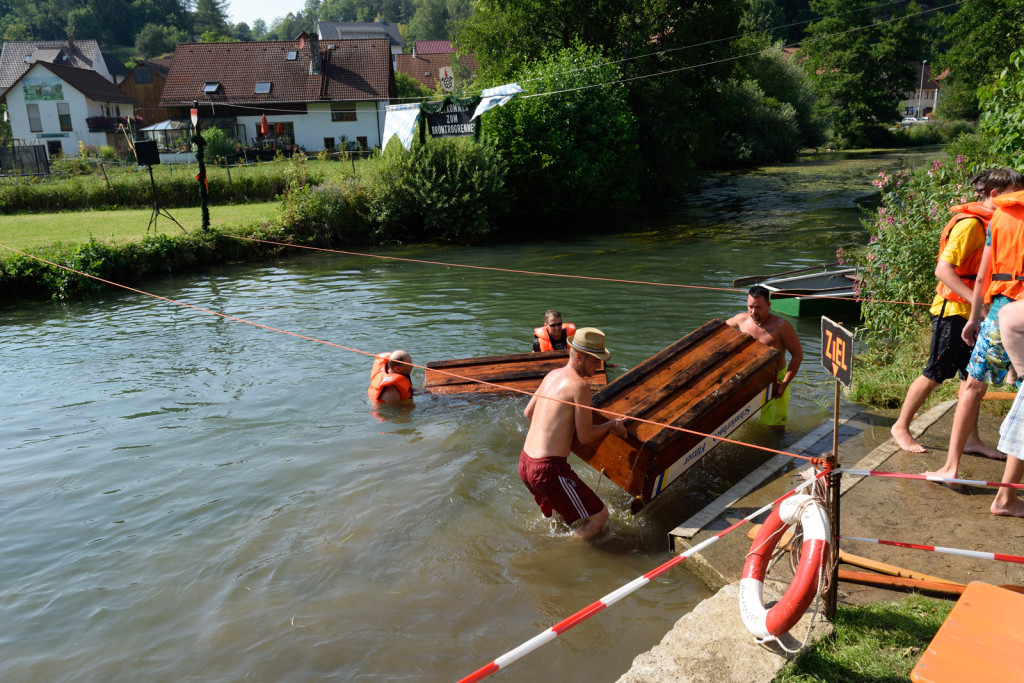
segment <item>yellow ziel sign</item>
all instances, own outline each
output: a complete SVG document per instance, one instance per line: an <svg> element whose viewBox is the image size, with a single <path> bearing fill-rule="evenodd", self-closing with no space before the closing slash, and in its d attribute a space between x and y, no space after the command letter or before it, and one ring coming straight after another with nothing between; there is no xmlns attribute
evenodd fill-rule
<svg viewBox="0 0 1024 683"><path fill-rule="evenodd" d="M853 333L837 323L823 316L821 322L822 366L846 387L850 387L852 380L853 343Z"/></svg>

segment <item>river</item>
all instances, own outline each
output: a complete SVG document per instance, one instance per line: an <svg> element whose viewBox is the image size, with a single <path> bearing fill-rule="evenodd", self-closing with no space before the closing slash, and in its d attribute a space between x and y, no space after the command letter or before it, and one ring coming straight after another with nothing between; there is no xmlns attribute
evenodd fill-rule
<svg viewBox="0 0 1024 683"><path fill-rule="evenodd" d="M525 430L524 397L417 398L413 408L372 408L365 399L370 359L343 347L370 352L406 348L415 362L526 351L546 308L557 307L566 321L603 328L620 373L707 321L743 310L744 294L470 269L329 253L298 253L275 261L144 282L146 292L334 345L275 332L133 292L110 290L86 302L22 304L0 307L0 444L1 454L0 603L7 624L0 639L0 678L6 681L339 680L454 680L479 667L671 557L665 536L692 508L768 456L744 447L723 445L639 515L630 517L628 496L605 480L597 491L613 511L609 530L591 545L573 542L564 526L544 520L515 472ZM376 254L509 269L728 289L733 278L832 260L836 247L862 242L861 208L876 202L869 179L907 161L898 154L808 161L751 171L713 174L694 185L670 217L608 235L573 223L546 242L479 248L395 248ZM613 680L710 592L683 568L679 567L494 676L494 680ZM819 322L793 319L805 349L787 432L780 438L755 425L742 426L735 438L782 449L830 417L832 384L820 366ZM576 459L583 480L597 486L596 474Z"/></svg>

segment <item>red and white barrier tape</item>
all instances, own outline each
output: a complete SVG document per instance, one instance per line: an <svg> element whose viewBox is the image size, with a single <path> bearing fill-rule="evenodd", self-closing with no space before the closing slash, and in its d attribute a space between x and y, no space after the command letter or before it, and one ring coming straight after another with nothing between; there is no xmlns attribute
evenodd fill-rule
<svg viewBox="0 0 1024 683"><path fill-rule="evenodd" d="M934 482L971 485L975 486L998 487L1024 489L1024 484L1017 484L991 481L944 478L931 475L878 471L840 468L835 472L860 476L871 476L895 478L924 480Z"/></svg>
<svg viewBox="0 0 1024 683"><path fill-rule="evenodd" d="M647 584L653 579L707 547L745 523L772 509L777 504L811 485L829 471L825 470L772 502L740 520L729 527L616 590L549 628L518 647L497 658L488 664L460 680L459 683L470 683L481 680L493 673L507 666L521 657L553 639Z"/></svg>
<svg viewBox="0 0 1024 683"><path fill-rule="evenodd" d="M1024 564L1024 557L1020 556L997 553L974 551L953 548L906 543L893 541L846 536L840 536L841 540L850 540L892 546L931 551L980 559L984 559L1015 563Z"/></svg>

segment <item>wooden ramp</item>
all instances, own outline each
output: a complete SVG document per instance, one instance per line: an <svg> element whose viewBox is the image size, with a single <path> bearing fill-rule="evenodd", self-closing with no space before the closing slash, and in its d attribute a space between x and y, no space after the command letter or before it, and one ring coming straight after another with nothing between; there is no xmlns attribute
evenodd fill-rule
<svg viewBox="0 0 1024 683"><path fill-rule="evenodd" d="M573 443L573 452L633 496L632 511L637 512L721 441L701 434L727 436L763 406L777 374L778 350L759 343L716 318L650 358L617 379L594 396L593 406L614 412L700 432L695 434L644 423L627 422L627 439L610 434L590 444ZM596 422L607 418L595 415Z"/></svg>
<svg viewBox="0 0 1024 683"><path fill-rule="evenodd" d="M982 582L970 582L911 673L910 678L914 683L961 683L967 681L1020 681L1024 678L1024 596Z"/></svg>
<svg viewBox="0 0 1024 683"><path fill-rule="evenodd" d="M510 389L532 392L536 390L545 375L567 363L568 354L567 350L517 354L427 362L424 389L427 393L444 394L456 394L506 391ZM588 379L592 388L597 389L605 386L607 382L604 369ZM491 383L485 385L479 381Z"/></svg>

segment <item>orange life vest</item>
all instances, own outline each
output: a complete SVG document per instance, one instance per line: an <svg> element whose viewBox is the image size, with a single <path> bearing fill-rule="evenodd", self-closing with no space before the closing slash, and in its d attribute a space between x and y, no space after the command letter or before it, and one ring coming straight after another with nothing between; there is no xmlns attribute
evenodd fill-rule
<svg viewBox="0 0 1024 683"><path fill-rule="evenodd" d="M546 325L534 329L534 335L539 341L539 351L550 351L555 350ZM571 323L563 323L563 330L566 340L571 336L575 336L576 326Z"/></svg>
<svg viewBox="0 0 1024 683"><path fill-rule="evenodd" d="M987 208L981 201L952 207L954 215L943 229L940 239L939 256L940 261L953 229L961 220L976 219L975 230L981 232L976 241L983 245L970 254L966 254L963 260L954 270L968 288L973 289L975 284L983 250L984 233L995 210ZM966 303L968 302L951 290L947 285L939 281L936 287L936 293L945 300L952 302Z"/></svg>
<svg viewBox="0 0 1024 683"><path fill-rule="evenodd" d="M412 397L412 387L409 378L398 373L391 373L386 371L386 364L390 357L390 352L376 355L371 372L371 380L368 392L370 400L376 402L381 402L380 396L384 389L392 386L399 391L401 401Z"/></svg>
<svg viewBox="0 0 1024 683"><path fill-rule="evenodd" d="M996 295L1002 295L1014 300L1024 298L1024 190L999 196L994 198L997 208L990 222L990 230L992 261L992 270L991 281L985 296L986 303L990 303Z"/></svg>

